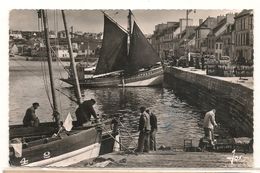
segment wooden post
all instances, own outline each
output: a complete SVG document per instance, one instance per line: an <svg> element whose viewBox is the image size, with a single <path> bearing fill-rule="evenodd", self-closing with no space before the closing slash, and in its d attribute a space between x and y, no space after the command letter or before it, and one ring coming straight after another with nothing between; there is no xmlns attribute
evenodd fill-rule
<svg viewBox="0 0 260 173"><path fill-rule="evenodd" d="M52 67L52 59L50 45L49 36L48 21L47 16L45 12L45 10L41 10L43 19L44 29L46 42L46 46L48 59L48 64L50 79L51 89L53 104L53 115L58 126L60 125L60 118L58 110L56 97L53 74Z"/></svg>
<svg viewBox="0 0 260 173"><path fill-rule="evenodd" d="M65 14L64 10L61 10L64 24L65 31L68 43L69 52L71 63L72 70L74 79L75 79L75 81L76 87L74 84L77 100L77 101L79 105L82 101L81 97L81 93L79 83L78 77L75 65L75 61L73 55L72 46L69 32L67 26Z"/></svg>

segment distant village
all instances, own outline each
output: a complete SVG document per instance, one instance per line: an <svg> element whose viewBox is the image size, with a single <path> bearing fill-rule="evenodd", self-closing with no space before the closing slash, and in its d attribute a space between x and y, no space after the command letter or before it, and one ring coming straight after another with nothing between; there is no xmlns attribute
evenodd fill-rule
<svg viewBox="0 0 260 173"><path fill-rule="evenodd" d="M153 34L146 35L148 40L152 45L162 59L171 59L173 56L178 58L185 55L190 52L202 55L210 55L220 59L225 56L229 58L232 63L236 63L238 57L242 57L244 65L253 65L253 10L243 10L239 13L234 14L232 13L215 17L208 17L204 20L200 18L198 27L193 25L193 19L188 17L192 10L187 10L187 14L186 18L179 19L179 21L170 21L156 25ZM11 56L15 54L32 57L37 60L37 58L46 56L45 51L43 32L35 31L16 31L10 30L9 51ZM74 57L80 58L89 57L98 57L102 44L102 33L89 33L78 31L74 32L71 26L70 31ZM64 60L69 60L69 55L66 40L65 31L60 31L56 33L54 31L50 31L49 35L54 57L58 57Z"/></svg>
<svg viewBox="0 0 260 173"><path fill-rule="evenodd" d="M42 57L46 57L46 48L44 42L44 33L39 31L16 31L10 30L9 35L9 53L11 56L16 54L19 55L31 57L31 60L42 60ZM102 43L102 33L84 33L80 31L73 32L73 26L70 31L73 51L73 56L81 59L85 57L98 57ZM55 58L57 57L64 61L69 60L69 55L67 42L66 35L65 31L60 31L56 33L53 31L49 31L50 42L52 49L51 51L53 55L51 55Z"/></svg>

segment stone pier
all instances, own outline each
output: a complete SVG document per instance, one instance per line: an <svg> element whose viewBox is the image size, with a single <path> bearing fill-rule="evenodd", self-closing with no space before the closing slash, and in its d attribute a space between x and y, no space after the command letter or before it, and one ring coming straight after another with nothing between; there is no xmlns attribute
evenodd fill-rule
<svg viewBox="0 0 260 173"><path fill-rule="evenodd" d="M231 133L235 137L240 137L244 136L249 137L253 137L253 78L249 77L240 79L237 77L222 77L210 76L206 75L206 72L198 69L190 68L170 67L166 67L165 71L164 80L166 85L173 88L176 94L186 98L188 102L199 107L205 112L213 108L217 110L216 118L218 122L221 122L225 124L225 126L229 128Z"/></svg>

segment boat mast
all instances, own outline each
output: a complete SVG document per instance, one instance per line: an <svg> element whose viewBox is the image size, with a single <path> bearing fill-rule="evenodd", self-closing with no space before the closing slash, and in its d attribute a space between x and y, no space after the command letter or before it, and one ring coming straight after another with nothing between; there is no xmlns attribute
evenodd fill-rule
<svg viewBox="0 0 260 173"><path fill-rule="evenodd" d="M57 104L55 89L54 82L52 67L52 59L50 45L49 35L48 22L47 13L46 15L45 10L40 10L42 14L44 27L45 37L46 41L46 45L48 60L48 64L50 79L51 89L53 104L53 115L58 126L60 125L60 118L58 109Z"/></svg>
<svg viewBox="0 0 260 173"><path fill-rule="evenodd" d="M127 41L128 48L127 46L128 50L127 48L128 53L127 51L128 55L129 55L130 48L131 34L132 23L131 18L132 13L130 9L129 12L129 13L127 17L128 19L128 29L127 27L128 31L128 43Z"/></svg>
<svg viewBox="0 0 260 173"><path fill-rule="evenodd" d="M76 86L74 84L77 100L78 104L80 104L82 102L81 95L80 87L77 73L75 65L75 61L73 55L72 46L69 32L68 32L66 19L64 10L61 10L63 19L64 26L67 39L68 43L69 52L71 63L72 70L73 76L75 80Z"/></svg>

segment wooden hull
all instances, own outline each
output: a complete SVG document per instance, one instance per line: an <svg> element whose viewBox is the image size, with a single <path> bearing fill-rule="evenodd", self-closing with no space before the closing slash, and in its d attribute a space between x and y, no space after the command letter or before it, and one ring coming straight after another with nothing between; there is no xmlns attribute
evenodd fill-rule
<svg viewBox="0 0 260 173"><path fill-rule="evenodd" d="M87 79L83 79L79 80L80 86L83 87L136 87L155 86L162 85L163 79L163 71L162 67L158 67L160 68L156 68L138 73L138 74L126 77L114 76L110 77L110 76L94 78ZM72 79L60 79L63 81L71 85L75 85L74 80Z"/></svg>
<svg viewBox="0 0 260 173"><path fill-rule="evenodd" d="M119 151L120 147L121 146L117 143L120 142L120 137L118 133L113 134L109 133L111 134L106 134L102 135L102 140L100 148L100 152L99 155L102 155L116 151ZM116 138L116 142L115 140Z"/></svg>
<svg viewBox="0 0 260 173"><path fill-rule="evenodd" d="M72 131L67 134L61 135L61 137L51 138L52 134L58 130L54 127L54 123L42 123L40 127L35 128L31 127L24 127L21 125L16 125L10 126L9 133L10 131L10 139L19 138L23 138L27 143L27 145L24 145L22 151L22 157L17 158L14 154L13 148L10 146L10 166L30 166L59 167L68 166L79 162L83 160L94 158L98 156L103 153L113 152L113 146L114 140L109 136L113 135L110 126L110 120L105 122L104 131L100 128L92 126L86 127L77 127L72 129ZM102 152L100 149L102 144ZM108 138L109 140L103 140ZM109 145L106 143L109 141Z"/></svg>
<svg viewBox="0 0 260 173"><path fill-rule="evenodd" d="M22 157L16 157L11 151L10 158L10 165L15 166L68 166L80 162L80 161L96 157L99 155L101 136L102 131L95 128L92 128L87 130L73 131L70 132L71 134L62 137L50 138L46 138L31 142L29 142L27 147L23 146L22 153Z"/></svg>

